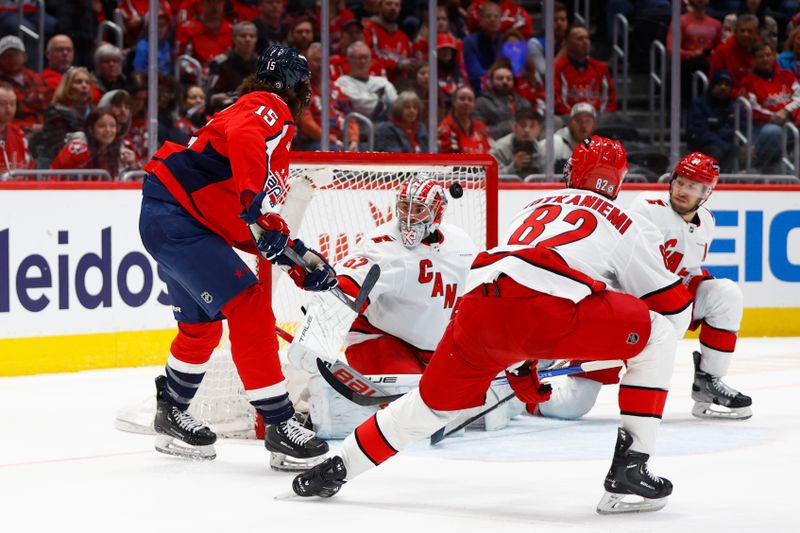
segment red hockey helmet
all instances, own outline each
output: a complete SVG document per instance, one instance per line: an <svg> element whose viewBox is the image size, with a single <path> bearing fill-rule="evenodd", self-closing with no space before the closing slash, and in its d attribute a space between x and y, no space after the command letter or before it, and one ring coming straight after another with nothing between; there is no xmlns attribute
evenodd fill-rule
<svg viewBox="0 0 800 533"><path fill-rule="evenodd" d="M423 239L436 230L441 222L448 201L443 187L438 181L424 174L420 174L404 181L397 197L396 210L403 244L410 248L420 243Z"/></svg>
<svg viewBox="0 0 800 533"><path fill-rule="evenodd" d="M719 178L720 168L716 159L700 152L693 152L682 159L678 162L673 171L671 178L673 181L678 175L688 180L700 183L712 189L716 186Z"/></svg>
<svg viewBox="0 0 800 533"><path fill-rule="evenodd" d="M593 191L612 199L616 198L622 183L628 170L628 166L626 152L619 141L601 137L596 135L586 139L575 147L571 156L564 169L564 178L568 187Z"/></svg>

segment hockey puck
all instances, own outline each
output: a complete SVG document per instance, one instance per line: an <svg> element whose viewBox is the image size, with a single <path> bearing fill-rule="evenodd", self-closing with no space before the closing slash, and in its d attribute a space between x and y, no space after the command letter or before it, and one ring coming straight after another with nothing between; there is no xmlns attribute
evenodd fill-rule
<svg viewBox="0 0 800 533"><path fill-rule="evenodd" d="M461 185L457 182L453 182L449 187L449 191L452 197L455 199L461 198L463 195L463 189Z"/></svg>

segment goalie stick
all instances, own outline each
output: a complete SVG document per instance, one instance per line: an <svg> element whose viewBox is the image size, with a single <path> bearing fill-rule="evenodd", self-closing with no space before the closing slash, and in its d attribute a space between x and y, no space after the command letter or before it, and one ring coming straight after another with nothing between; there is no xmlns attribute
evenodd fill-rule
<svg viewBox="0 0 800 533"><path fill-rule="evenodd" d="M606 361L601 361L585 362L578 365L544 370L538 372L539 379L565 375L570 375L578 373L605 369L619 367L625 363L621 360L610 360ZM454 428L447 430L445 426L436 431L430 438L430 445L436 445L447 437L466 427L470 424L478 420L507 402L514 398L515 393L512 393L501 399L495 404L489 407L469 418Z"/></svg>

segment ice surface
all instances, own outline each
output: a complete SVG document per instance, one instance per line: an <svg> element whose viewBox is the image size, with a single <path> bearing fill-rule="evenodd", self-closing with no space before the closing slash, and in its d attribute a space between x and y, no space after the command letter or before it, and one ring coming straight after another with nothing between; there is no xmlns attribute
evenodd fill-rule
<svg viewBox="0 0 800 533"><path fill-rule="evenodd" d="M683 340L652 469L674 482L675 490L666 508L658 513L603 517L594 513L611 456L617 422L616 387L605 387L594 410L583 421L567 422L528 417L514 420L506 430L490 433L469 431L464 438L449 438L434 449L422 442L345 486L337 497L327 501L272 500L289 488L291 474L271 472L262 443L226 439L217 444L218 459L207 463L190 462L154 452L152 437L123 433L112 428L115 410L152 393L156 367L0 379L0 531L180 531L268 532L311 531L321 533L370 529L374 531L507 531L724 532L799 532L800 434L800 339L767 339L741 338L727 383L754 397L753 418L747 421L703 421L690 416L691 351L697 343Z"/></svg>

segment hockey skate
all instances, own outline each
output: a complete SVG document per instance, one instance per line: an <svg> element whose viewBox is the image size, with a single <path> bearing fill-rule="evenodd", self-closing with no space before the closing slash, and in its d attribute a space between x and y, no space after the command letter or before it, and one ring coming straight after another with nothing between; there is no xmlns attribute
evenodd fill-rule
<svg viewBox="0 0 800 533"><path fill-rule="evenodd" d="M294 417L278 424L267 425L265 433L265 446L270 452L270 465L273 470L291 472L307 470L316 465L321 463L329 449L328 444L324 441L316 437L315 433L301 425Z"/></svg>
<svg viewBox="0 0 800 533"><path fill-rule="evenodd" d="M217 456L213 445L217 437L215 433L199 422L187 411L182 411L168 402L164 398L166 386L166 376L158 376L156 380L157 395L156 400L156 413L153 425L156 433L155 449L159 452L195 460L212 460Z"/></svg>
<svg viewBox="0 0 800 533"><path fill-rule="evenodd" d="M605 493L598 504L597 509L598 514L614 514L636 512L649 512L661 510L667 504L667 498L672 492L673 486L669 480L653 475L648 469L647 462L650 455L639 452L629 451L634 439L624 429L618 428L618 436L613 461L604 483ZM626 496L641 497L642 501L625 501Z"/></svg>
<svg viewBox="0 0 800 533"><path fill-rule="evenodd" d="M295 494L302 497L318 496L319 497L328 498L336 494L344 483L346 483L346 469L342 459L338 456L334 456L315 466L309 470L295 477L292 484L292 488Z"/></svg>
<svg viewBox="0 0 800 533"><path fill-rule="evenodd" d="M742 420L749 419L752 415L751 405L752 401L750 397L742 394L724 383L720 377L716 377L700 370L701 354L695 350L693 354L695 371L692 389L692 398L695 402L691 415L700 418Z"/></svg>

